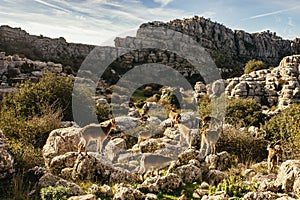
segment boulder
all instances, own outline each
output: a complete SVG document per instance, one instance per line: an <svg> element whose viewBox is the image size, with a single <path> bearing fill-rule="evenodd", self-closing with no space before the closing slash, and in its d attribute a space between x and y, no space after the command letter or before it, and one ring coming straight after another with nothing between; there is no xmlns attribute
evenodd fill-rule
<svg viewBox="0 0 300 200"><path fill-rule="evenodd" d="M161 141L161 139L150 138L149 140L144 141L140 143L140 149L142 153L153 152L155 151L166 147L166 144L165 143Z"/></svg>
<svg viewBox="0 0 300 200"><path fill-rule="evenodd" d="M67 199L69 200L96 200L97 199L95 195L91 194L85 194L87 195L76 196L72 196Z"/></svg>
<svg viewBox="0 0 300 200"><path fill-rule="evenodd" d="M165 176L156 176L152 178L150 178L146 180L140 185L138 187L140 190L146 193L158 192L162 191L171 192L179 188L183 185L183 181L178 175L173 173L170 173Z"/></svg>
<svg viewBox="0 0 300 200"><path fill-rule="evenodd" d="M107 145L105 147L105 156L110 160L113 162L117 160L119 155L122 153L126 153L127 146L126 145L126 141L122 138L116 138L114 139L109 141Z"/></svg>
<svg viewBox="0 0 300 200"><path fill-rule="evenodd" d="M210 170L206 175L206 179L210 185L216 185L220 183L223 179L227 178L227 174L224 172L217 170Z"/></svg>
<svg viewBox="0 0 300 200"><path fill-rule="evenodd" d="M202 170L194 165L190 164L186 165L184 165L179 167L175 169L173 173L178 175L183 181L185 183L192 183L196 181L202 181Z"/></svg>
<svg viewBox="0 0 300 200"><path fill-rule="evenodd" d="M93 185L89 187L88 192L88 193L93 194L97 196L99 196L103 198L112 198L114 195L111 187L105 184L101 186L96 185L98 184L93 184Z"/></svg>
<svg viewBox="0 0 300 200"><path fill-rule="evenodd" d="M50 186L55 186L53 187L62 186L68 188L70 188L70 195L83 195L84 193L83 189L81 188L76 184L72 182L67 181L57 176L55 176L50 173L46 173L39 179L38 183L38 187L41 188L46 188Z"/></svg>
<svg viewBox="0 0 300 200"><path fill-rule="evenodd" d="M207 156L206 155L205 161L209 166L210 169L216 169L222 171L226 170L231 167L231 166L233 163L233 158L228 152L224 151L222 152L215 154L217 155L211 154Z"/></svg>
<svg viewBox="0 0 300 200"><path fill-rule="evenodd" d="M182 163L188 163L189 161L194 159L199 161L200 162L204 161L204 157L201 155L200 151L193 149L186 149L186 150L179 155L178 154L178 158L181 164Z"/></svg>
<svg viewBox="0 0 300 200"><path fill-rule="evenodd" d="M95 153L90 152L87 156L79 155L78 156L75 162L72 173L72 178L75 180L101 180L109 182L110 184L123 183L135 183L138 179L136 174L129 172L129 171L119 167L114 167L111 162L103 157L96 153Z"/></svg>
<svg viewBox="0 0 300 200"><path fill-rule="evenodd" d="M205 195L200 199L203 200L225 200L229 199L229 196L222 191L218 192L212 195Z"/></svg>
<svg viewBox="0 0 300 200"><path fill-rule="evenodd" d="M120 184L115 186L117 192L116 193L113 199L114 200L141 200L145 199L145 195L140 191L138 189L134 189L132 186L123 184Z"/></svg>
<svg viewBox="0 0 300 200"><path fill-rule="evenodd" d="M286 193L293 192L297 195L300 196L300 160L288 160L281 164L281 165L278 172L277 178L275 181L274 186L281 189L282 190Z"/></svg>
<svg viewBox="0 0 300 200"><path fill-rule="evenodd" d="M277 194L269 191L265 191L263 192L249 192L245 195L244 195L243 199L246 200L276 200L280 199L285 200L283 199L288 200L292 200L293 198L288 197L284 194Z"/></svg>
<svg viewBox="0 0 300 200"><path fill-rule="evenodd" d="M51 162L54 157L61 155L63 155L68 152L77 152L78 150L78 146L77 146L80 140L80 132L81 128L71 127L67 127L69 128L62 128L53 130L49 135L49 136L43 148L43 156L45 163L46 166L49 167Z"/></svg>
<svg viewBox="0 0 300 200"><path fill-rule="evenodd" d="M14 160L12 156L8 151L8 145L6 141L5 135L3 133L1 129L0 131L0 180L3 179L9 178L15 172L14 167Z"/></svg>

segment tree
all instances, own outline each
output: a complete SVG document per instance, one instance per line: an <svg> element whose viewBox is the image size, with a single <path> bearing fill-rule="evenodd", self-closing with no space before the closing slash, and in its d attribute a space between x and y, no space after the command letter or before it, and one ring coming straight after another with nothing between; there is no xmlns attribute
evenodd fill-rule
<svg viewBox="0 0 300 200"><path fill-rule="evenodd" d="M266 132L266 139L270 141L274 141L278 142L284 147L284 151L291 156L296 155L300 150L300 134L299 130L300 124L300 104L293 104L288 108L284 110L278 115L274 116L269 120L265 124L264 128Z"/></svg>
<svg viewBox="0 0 300 200"><path fill-rule="evenodd" d="M249 61L248 61L245 66L244 71L245 74L248 74L254 71L260 70L261 69L265 69L267 68L267 64L262 61L254 59Z"/></svg>

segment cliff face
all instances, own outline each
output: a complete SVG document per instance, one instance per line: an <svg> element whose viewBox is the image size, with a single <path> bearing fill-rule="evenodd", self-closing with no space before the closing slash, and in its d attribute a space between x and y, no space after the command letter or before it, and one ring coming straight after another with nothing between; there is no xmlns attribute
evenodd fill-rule
<svg viewBox="0 0 300 200"><path fill-rule="evenodd" d="M195 16L193 18L181 20L177 19L167 23L157 22L153 22L142 24L137 36L143 33L143 28L148 26L155 27L163 27L184 33L192 37L209 52L219 68L231 68L238 67L240 72L245 63L251 59L255 59L262 60L269 65L277 66L282 58L287 55L300 54L300 39L289 40L285 40L280 37L276 36L276 33L267 31L265 32L251 34L244 31L238 30L234 31L218 23L216 23L202 17Z"/></svg>
<svg viewBox="0 0 300 200"><path fill-rule="evenodd" d="M52 39L47 37L41 36L30 35L25 31L18 28L12 28L8 26L0 26L0 50L12 55L15 54L19 54L20 56L29 58L34 60L51 61L68 65L72 66L75 70L79 68L80 65L84 59L94 47L93 45L78 44L72 43L67 43L64 38Z"/></svg>
<svg viewBox="0 0 300 200"><path fill-rule="evenodd" d="M129 37L123 38L116 38L115 43L116 47L123 47L137 49L133 55L124 56L126 61L119 58L117 62L125 62L129 68L137 64L153 62L161 63L179 68L191 67L181 58L174 56L172 52L168 53L158 50L149 50L139 49L136 42L141 36L150 33L145 33L145 27L163 27L177 31L190 36L209 52L216 64L218 68L222 68L221 70L223 78L238 76L242 74L245 63L251 59L264 60L268 65L277 66L283 57L300 53L300 39L288 40L283 39L272 32L255 33L251 34L244 31L236 30L234 31L221 24L213 22L202 17L196 17L181 20L177 19L166 23L160 22L151 22L142 24L137 32L136 38ZM42 36L33 36L24 31L19 28L13 28L6 26L0 26L0 51L4 51L8 54L15 54L35 60L49 61L50 60L57 63L62 63L64 66L69 65L76 71L84 59L94 47L93 45L67 43L64 38L52 39ZM130 62L126 60L128 56L132 58Z"/></svg>

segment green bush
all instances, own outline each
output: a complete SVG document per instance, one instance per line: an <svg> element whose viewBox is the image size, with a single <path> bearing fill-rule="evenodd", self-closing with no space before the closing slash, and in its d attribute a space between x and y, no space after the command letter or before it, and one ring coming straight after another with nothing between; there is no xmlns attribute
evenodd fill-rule
<svg viewBox="0 0 300 200"><path fill-rule="evenodd" d="M61 110L55 110L51 107L46 106L40 107L41 111L40 111L39 115L31 115L25 117L17 114L19 113L13 108L9 108L5 106L0 110L0 127L3 131L8 139L9 140L13 139L16 140L33 145L36 148L42 148L45 143L48 136L51 131L59 127L61 120Z"/></svg>
<svg viewBox="0 0 300 200"><path fill-rule="evenodd" d="M300 124L300 104L293 104L288 108L282 111L282 113L273 117L269 120L265 124L264 128L266 132L266 139L272 141L276 141L283 145L284 151L289 155L286 155L292 158L298 154L299 156L300 148L300 134L299 130Z"/></svg>
<svg viewBox="0 0 300 200"><path fill-rule="evenodd" d="M9 107L13 108L18 116L28 117L41 114L43 106L54 106L54 109L62 109L63 113L63 120L72 120L72 97L73 83L71 79L64 77L58 76L52 73L48 73L43 76L38 83L34 83L30 81L17 85L18 90L19 91L13 94L10 94L4 99L3 104Z"/></svg>
<svg viewBox="0 0 300 200"><path fill-rule="evenodd" d="M262 113L260 104L256 103L256 101L252 99L244 99L234 98L232 99L227 99L226 102L226 114L225 118L226 122L237 127L249 126L254 125L254 126L258 126L262 123L263 124L265 119L265 115ZM205 96L200 102L198 107L198 111L201 117L212 114L211 113L211 102L208 96Z"/></svg>
<svg viewBox="0 0 300 200"><path fill-rule="evenodd" d="M257 103L256 102L255 100L251 99L244 99L235 98L231 99L227 99L226 115L226 122L233 125L238 126L249 126L253 125L254 126L258 126L262 123L264 123L265 117L265 116L262 112L261 105Z"/></svg>
<svg viewBox="0 0 300 200"><path fill-rule="evenodd" d="M101 122L108 120L110 116L110 108L108 106L102 105L97 105L96 108L96 113L98 121Z"/></svg>
<svg viewBox="0 0 300 200"><path fill-rule="evenodd" d="M245 66L244 71L245 74L248 74L254 71L261 70L261 69L265 69L267 68L267 64L262 61L253 59L253 60L248 61Z"/></svg>
<svg viewBox="0 0 300 200"><path fill-rule="evenodd" d="M219 191L224 191L229 197L233 197L242 198L246 193L251 192L256 192L258 188L258 184L257 183L249 184L246 185L243 181L241 177L236 176L232 176L224 180L216 186L211 186L209 189L209 194L214 194Z"/></svg>
<svg viewBox="0 0 300 200"><path fill-rule="evenodd" d="M63 114L62 113L70 110L69 108L65 109L71 102L66 103L71 95L72 81L66 78L61 77L57 77L53 74L47 74L36 84L29 81L18 85L18 90L14 94L10 94L3 99L0 109L0 128L6 136L10 151L11 151L15 159L17 165L17 169L28 169L37 165L42 165L43 161L41 148L43 147L50 132L55 129L59 128Z"/></svg>
<svg viewBox="0 0 300 200"><path fill-rule="evenodd" d="M217 152L226 151L231 154L237 156L239 164L240 163L248 164L251 163L256 162L260 162L266 158L267 158L267 150L266 152L267 141L263 138L256 138L252 136L252 135L245 131L241 131L239 128L233 127L226 127L228 128L224 128L223 132L220 137L217 143Z"/></svg>
<svg viewBox="0 0 300 200"><path fill-rule="evenodd" d="M55 187L49 186L49 187L41 189L41 199L44 200L62 200L67 199L70 195L70 189L62 186L59 186Z"/></svg>

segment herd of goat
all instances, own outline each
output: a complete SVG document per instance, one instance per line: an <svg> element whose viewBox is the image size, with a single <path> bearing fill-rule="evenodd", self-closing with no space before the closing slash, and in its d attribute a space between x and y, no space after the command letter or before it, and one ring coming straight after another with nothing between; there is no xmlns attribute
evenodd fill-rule
<svg viewBox="0 0 300 200"><path fill-rule="evenodd" d="M87 148L89 144L92 140L97 140L97 152L102 153L102 145L105 139L111 137L111 132L118 130L115 119L111 119L99 124L89 124L82 128L80 133L81 135L80 141L78 145L78 152L80 153L84 151L84 155L87 155ZM216 144L219 138L223 131L223 121L214 117L206 116L201 119L202 123L202 128L197 130L201 132L201 143L200 152L203 152L204 146L206 146L204 156L207 156L209 153L216 154ZM169 113L169 118L171 122L171 127L177 127L180 133L180 145L187 144L188 148L192 148L192 136L191 131L188 127L181 123L181 115L172 109ZM277 165L281 158L282 150L281 146L277 144L271 143L267 147L268 153L268 171L271 172L277 162ZM138 136L138 146L140 146L141 141L151 138L152 134L150 130L140 132ZM144 154L141 161L145 163L145 159L152 164L156 162L151 162L151 159L158 159L152 156ZM149 118L149 114L142 114L141 120L145 121ZM122 132L118 137L126 137L126 133ZM145 167L144 163L141 166Z"/></svg>

